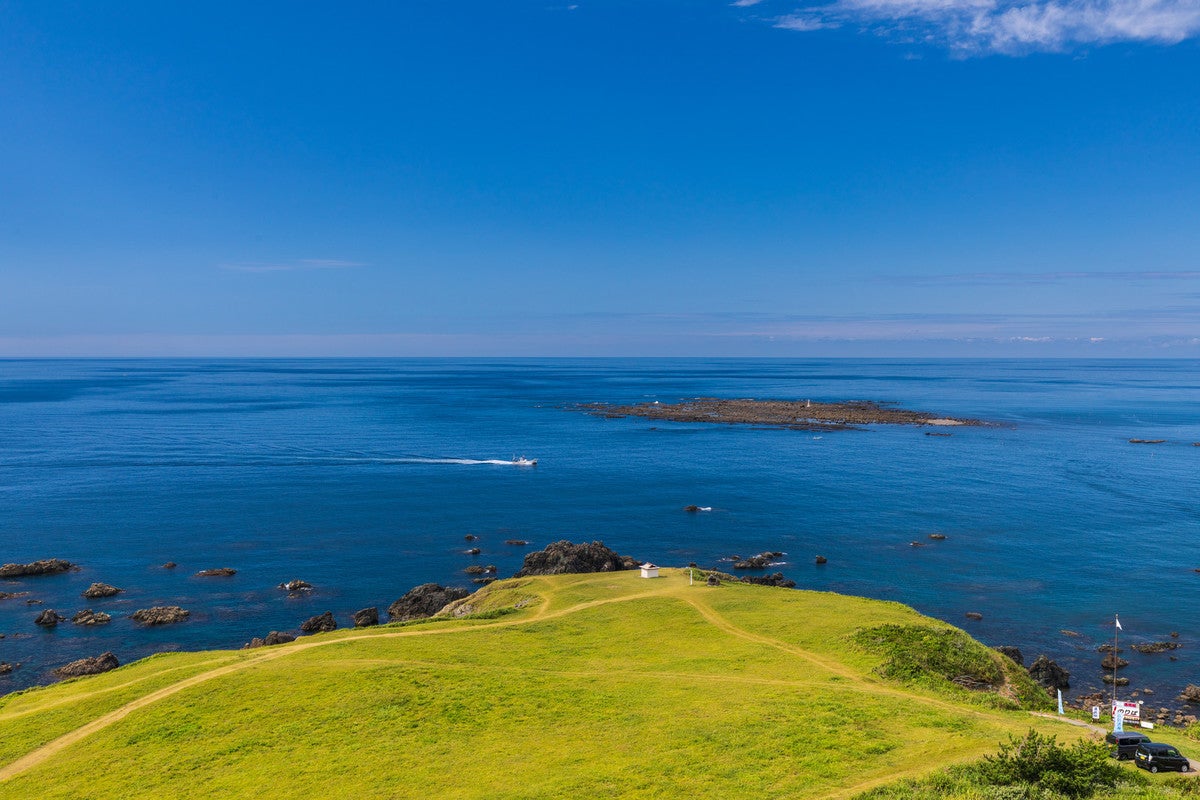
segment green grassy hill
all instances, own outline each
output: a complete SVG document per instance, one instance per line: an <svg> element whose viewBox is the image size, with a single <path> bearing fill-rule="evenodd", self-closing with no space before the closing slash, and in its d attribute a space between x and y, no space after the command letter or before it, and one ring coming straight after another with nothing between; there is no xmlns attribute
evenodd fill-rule
<svg viewBox="0 0 1200 800"><path fill-rule="evenodd" d="M919 778L940 767L994 752L999 741L1034 728L1072 740L1087 731L1028 713L1046 700L1011 663L953 628L896 604L830 594L730 584L689 586L687 571L665 570L662 579L644 580L635 571L499 581L461 602L454 618L305 637L292 644L253 650L161 655L97 676L0 698L0 798L154 798L303 796L317 798L676 797L849 797L902 777ZM1000 684L998 692L971 691L945 679L973 673Z"/></svg>

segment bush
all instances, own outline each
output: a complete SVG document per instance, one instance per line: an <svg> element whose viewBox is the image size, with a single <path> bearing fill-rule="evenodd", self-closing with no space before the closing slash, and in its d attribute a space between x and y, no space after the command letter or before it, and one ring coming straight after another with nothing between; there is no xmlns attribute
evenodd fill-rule
<svg viewBox="0 0 1200 800"><path fill-rule="evenodd" d="M956 678L967 678L978 683L996 686L1004 682L1004 677L991 650L958 629L915 625L905 626L890 624L860 631L854 637L855 642L868 650L884 655L887 659L877 670L882 676L894 679L922 683L934 678L950 681Z"/></svg>
<svg viewBox="0 0 1200 800"><path fill-rule="evenodd" d="M1022 740L1012 736L1007 744L1001 744L999 752L994 756L985 757L976 767L982 782L995 786L1025 786L1038 788L1057 796L1072 798L1086 798L1092 796L1098 789L1115 787L1127 774L1110 756L1107 749L1102 743L1081 740L1068 747L1058 744L1056 737L1041 734L1031 729Z"/></svg>

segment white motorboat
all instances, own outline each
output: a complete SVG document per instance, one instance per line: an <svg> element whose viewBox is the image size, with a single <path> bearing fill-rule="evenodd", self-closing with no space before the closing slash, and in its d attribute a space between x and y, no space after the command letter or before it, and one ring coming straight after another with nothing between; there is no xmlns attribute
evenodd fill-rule
<svg viewBox="0 0 1200 800"><path fill-rule="evenodd" d="M519 457L514 457L512 460L512 464L516 466L529 467L533 467L537 465L537 459L529 459L523 456Z"/></svg>

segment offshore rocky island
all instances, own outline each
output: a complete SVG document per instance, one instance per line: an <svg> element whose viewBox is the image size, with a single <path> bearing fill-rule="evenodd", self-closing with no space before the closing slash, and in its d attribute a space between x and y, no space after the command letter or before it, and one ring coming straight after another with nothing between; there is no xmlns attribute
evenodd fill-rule
<svg viewBox="0 0 1200 800"><path fill-rule="evenodd" d="M756 425L811 431L857 429L876 424L947 427L987 425L980 419L947 417L920 411L904 409L873 401L820 402L797 400L724 399L704 397L673 403L650 402L624 405L604 403L579 404L573 408L592 415L608 418L639 417L661 421Z"/></svg>

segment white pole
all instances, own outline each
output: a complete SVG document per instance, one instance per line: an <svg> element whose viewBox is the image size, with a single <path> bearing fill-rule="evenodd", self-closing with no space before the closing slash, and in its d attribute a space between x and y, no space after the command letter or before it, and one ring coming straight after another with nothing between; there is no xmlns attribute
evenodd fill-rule
<svg viewBox="0 0 1200 800"><path fill-rule="evenodd" d="M694 574L693 570L689 567L689 586L692 586L694 583Z"/></svg>

